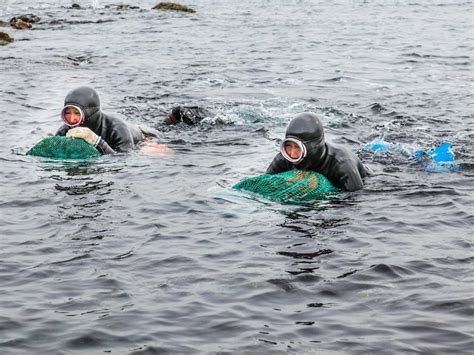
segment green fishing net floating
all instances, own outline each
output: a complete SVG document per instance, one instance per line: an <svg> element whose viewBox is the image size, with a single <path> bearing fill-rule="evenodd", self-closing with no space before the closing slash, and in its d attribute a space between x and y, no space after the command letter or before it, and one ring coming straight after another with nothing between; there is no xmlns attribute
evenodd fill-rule
<svg viewBox="0 0 474 355"><path fill-rule="evenodd" d="M26 154L28 155L52 158L61 159L81 159L97 157L101 155L99 151L92 145L83 140L84 139L62 136L51 136L43 139L30 149Z"/></svg>
<svg viewBox="0 0 474 355"><path fill-rule="evenodd" d="M268 199L284 203L298 203L307 202L324 199L340 190L333 186L325 176L312 171L305 171L293 169L289 171L277 174L264 174L243 179L232 187L233 189L249 191L260 195Z"/></svg>

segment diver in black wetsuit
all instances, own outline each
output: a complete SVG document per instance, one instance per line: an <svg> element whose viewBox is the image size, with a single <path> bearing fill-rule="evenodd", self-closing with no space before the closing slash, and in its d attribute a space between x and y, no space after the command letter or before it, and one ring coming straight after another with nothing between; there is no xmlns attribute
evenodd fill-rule
<svg viewBox="0 0 474 355"><path fill-rule="evenodd" d="M120 118L108 115L101 111L99 97L94 89L87 87L80 87L73 90L67 94L61 114L64 123L55 134L63 137L65 135L83 139L97 147L102 154L112 154L118 152L127 152L133 149L137 143L145 140L145 135L155 136L154 132L145 132L140 126L129 124Z"/></svg>
<svg viewBox="0 0 474 355"><path fill-rule="evenodd" d="M167 118L165 119L164 123L168 125L173 125L182 122L186 123L188 125L193 125L197 124L207 117L211 117L213 116L211 112L201 107L197 106L177 106L169 113Z"/></svg>
<svg viewBox="0 0 474 355"><path fill-rule="evenodd" d="M305 170L312 170L322 174L334 185L339 188L349 191L355 191L363 188L363 178L369 175L368 171L363 165L359 158L352 152L342 147L325 142L323 125L314 113L304 113L299 115L290 122L287 128L285 138L281 144L280 151L275 157L266 171L267 174L275 174L290 170L294 168Z"/></svg>

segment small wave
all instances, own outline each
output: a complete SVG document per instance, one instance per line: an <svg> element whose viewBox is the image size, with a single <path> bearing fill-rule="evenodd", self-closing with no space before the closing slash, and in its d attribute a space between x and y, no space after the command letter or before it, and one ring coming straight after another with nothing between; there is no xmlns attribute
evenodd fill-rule
<svg viewBox="0 0 474 355"><path fill-rule="evenodd" d="M333 253L333 251L329 249L324 249L314 252L306 252L302 253L296 252L290 252L282 251L278 252L279 255L291 257L297 259L313 259L320 256L329 254Z"/></svg>
<svg viewBox="0 0 474 355"><path fill-rule="evenodd" d="M342 76L337 76L332 78L321 80L324 82L341 82L353 80L353 78L352 77Z"/></svg>
<svg viewBox="0 0 474 355"><path fill-rule="evenodd" d="M111 186L115 183L111 182L93 181L87 181L84 185L80 185L62 186L58 184L55 185L55 189L59 191L63 191L70 195L82 195L87 194L91 192L100 190Z"/></svg>
<svg viewBox="0 0 474 355"><path fill-rule="evenodd" d="M429 54L421 54L414 52L410 53L402 54L404 56L408 57L427 58L432 58L451 59L471 59L471 57L466 55L456 56L448 56Z"/></svg>
<svg viewBox="0 0 474 355"><path fill-rule="evenodd" d="M381 112L387 111L387 108L378 103L374 103L370 105L369 104L369 108L374 112L380 113Z"/></svg>
<svg viewBox="0 0 474 355"><path fill-rule="evenodd" d="M52 26L73 25L94 24L100 24L109 23L117 21L116 19L109 19L87 20L79 20L59 19L54 19L44 24L47 25ZM42 28L38 27L40 28L35 28L35 30L39 30Z"/></svg>

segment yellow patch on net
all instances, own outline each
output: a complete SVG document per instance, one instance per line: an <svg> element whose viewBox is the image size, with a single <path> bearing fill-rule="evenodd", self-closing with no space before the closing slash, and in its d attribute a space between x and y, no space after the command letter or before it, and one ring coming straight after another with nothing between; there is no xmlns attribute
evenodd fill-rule
<svg viewBox="0 0 474 355"><path fill-rule="evenodd" d="M296 169L278 174L264 174L244 179L233 186L233 189L244 190L258 194L267 198L285 203L291 203L306 202L314 200L323 199L339 191L324 176L313 171L304 171Z"/></svg>

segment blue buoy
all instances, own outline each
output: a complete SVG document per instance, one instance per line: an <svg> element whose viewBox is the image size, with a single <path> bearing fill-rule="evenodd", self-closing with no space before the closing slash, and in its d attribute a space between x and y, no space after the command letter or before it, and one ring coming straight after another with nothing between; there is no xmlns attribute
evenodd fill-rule
<svg viewBox="0 0 474 355"><path fill-rule="evenodd" d="M452 150L452 146L449 142L444 142L441 144L436 148L430 151L426 152L431 158L433 161L438 163L445 162L453 162L454 160L454 154Z"/></svg>
<svg viewBox="0 0 474 355"><path fill-rule="evenodd" d="M364 145L362 148L376 152L380 151L385 152L393 152L401 149L406 152L411 152L410 155L413 154L423 165L426 170L432 172L444 172L459 170L459 165L454 162L455 158L451 143L447 142L443 142L437 147L431 150L418 150L414 151L410 149L403 149L403 145L389 143L384 141L381 139L375 139L371 142Z"/></svg>
<svg viewBox="0 0 474 355"><path fill-rule="evenodd" d="M373 141L364 145L363 148L368 150L379 151L388 151L392 148L392 144L391 144L379 139L374 139Z"/></svg>

